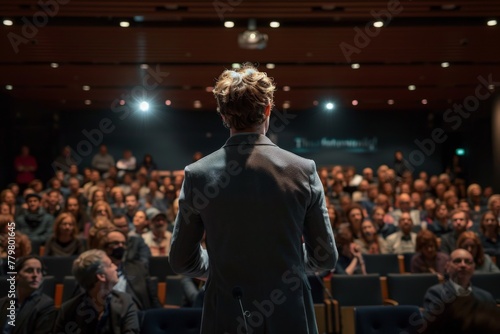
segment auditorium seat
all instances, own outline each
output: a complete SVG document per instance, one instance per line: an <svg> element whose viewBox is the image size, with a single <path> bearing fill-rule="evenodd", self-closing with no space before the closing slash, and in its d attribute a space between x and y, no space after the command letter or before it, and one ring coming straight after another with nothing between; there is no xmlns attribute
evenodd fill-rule
<svg viewBox="0 0 500 334"><path fill-rule="evenodd" d="M73 263L77 256L60 257L52 256L45 256L41 258L44 263L47 275L51 275L54 276L56 284L62 284L65 276L72 276L72 267Z"/></svg>
<svg viewBox="0 0 500 334"><path fill-rule="evenodd" d="M334 300L333 307L329 309L328 316L331 317L329 323L333 324L335 331L339 334L342 329L349 330L348 328L343 328L344 319L347 319L346 324L352 324L352 317L353 307L358 306L379 305L383 305L383 299L379 274L369 274L367 275L333 275L331 279L331 293ZM328 304L330 303L327 299L325 302Z"/></svg>
<svg viewBox="0 0 500 334"><path fill-rule="evenodd" d="M378 274L381 276L385 276L389 273L400 273L399 263L397 254L364 254L363 257L365 264L366 272L369 274Z"/></svg>
<svg viewBox="0 0 500 334"><path fill-rule="evenodd" d="M141 333L148 334L200 334L201 325L202 309L200 308L178 308L176 309L153 309L141 312L140 316L141 322Z"/></svg>
<svg viewBox="0 0 500 334"><path fill-rule="evenodd" d="M76 296L83 292L83 289L80 288L74 276L65 276L63 280L63 284L62 303L63 303Z"/></svg>
<svg viewBox="0 0 500 334"><path fill-rule="evenodd" d="M168 276L173 276L177 275L172 269L169 264L167 256L153 256L149 258L149 276L157 276L160 282L165 282L165 278Z"/></svg>
<svg viewBox="0 0 500 334"><path fill-rule="evenodd" d="M405 253L403 254L404 260L404 266L405 272L410 273L411 273L411 261L413 257L416 253Z"/></svg>
<svg viewBox="0 0 500 334"><path fill-rule="evenodd" d="M412 306L407 305L403 306L362 306L354 308L354 312L355 334L366 334L379 333L390 334L413 333L417 333L422 322L422 314L417 306Z"/></svg>
<svg viewBox="0 0 500 334"><path fill-rule="evenodd" d="M437 275L428 273L430 274L390 274L387 276L388 298L395 301L400 305L413 305L421 307L423 306L423 298L428 288L439 283Z"/></svg>
<svg viewBox="0 0 500 334"><path fill-rule="evenodd" d="M491 293L497 302L497 304L500 304L500 273L474 273L471 279L472 286L476 286Z"/></svg>
<svg viewBox="0 0 500 334"><path fill-rule="evenodd" d="M184 294L181 282L183 276L179 275L168 275L165 280L166 284L165 299L165 306L170 307L180 307L184 305Z"/></svg>

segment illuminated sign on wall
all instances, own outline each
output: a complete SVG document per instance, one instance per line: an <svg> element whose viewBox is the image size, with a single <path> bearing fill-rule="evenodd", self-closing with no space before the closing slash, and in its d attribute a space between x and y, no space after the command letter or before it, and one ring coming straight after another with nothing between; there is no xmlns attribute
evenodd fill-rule
<svg viewBox="0 0 500 334"><path fill-rule="evenodd" d="M355 139L344 139L330 138L324 137L320 139L316 140L311 140L304 137L294 137L294 146L293 150L296 152L305 152L322 150L327 149L342 150L356 152L373 152L377 150L378 137L371 138Z"/></svg>

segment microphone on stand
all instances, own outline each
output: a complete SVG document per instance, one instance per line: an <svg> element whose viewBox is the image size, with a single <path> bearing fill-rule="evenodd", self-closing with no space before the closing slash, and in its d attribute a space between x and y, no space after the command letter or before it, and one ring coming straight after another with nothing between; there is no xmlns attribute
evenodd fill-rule
<svg viewBox="0 0 500 334"><path fill-rule="evenodd" d="M248 327L246 318L250 316L250 312L249 311L245 311L243 307L242 302L241 300L243 295L243 291L241 287L239 286L235 286L232 291L233 297L239 301L240 306L244 322L245 328L245 333L248 333Z"/></svg>

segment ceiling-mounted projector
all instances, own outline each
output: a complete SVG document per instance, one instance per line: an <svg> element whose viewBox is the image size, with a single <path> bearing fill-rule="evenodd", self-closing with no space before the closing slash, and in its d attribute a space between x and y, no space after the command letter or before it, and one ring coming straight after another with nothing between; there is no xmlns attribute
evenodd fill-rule
<svg viewBox="0 0 500 334"><path fill-rule="evenodd" d="M256 30L256 23L254 19L249 20L248 30L238 35L238 43L240 48L247 49L263 49L267 46L268 36L269 35L261 33Z"/></svg>

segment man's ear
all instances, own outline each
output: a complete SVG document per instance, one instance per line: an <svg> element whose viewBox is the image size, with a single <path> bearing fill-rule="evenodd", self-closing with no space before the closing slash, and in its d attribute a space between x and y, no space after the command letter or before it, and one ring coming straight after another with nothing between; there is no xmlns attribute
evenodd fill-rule
<svg viewBox="0 0 500 334"><path fill-rule="evenodd" d="M267 105L265 109L265 116L268 117L270 116L271 110L271 103Z"/></svg>
<svg viewBox="0 0 500 334"><path fill-rule="evenodd" d="M104 282L102 283L106 282L106 280L105 275L101 273L98 273L96 274L98 281Z"/></svg>

